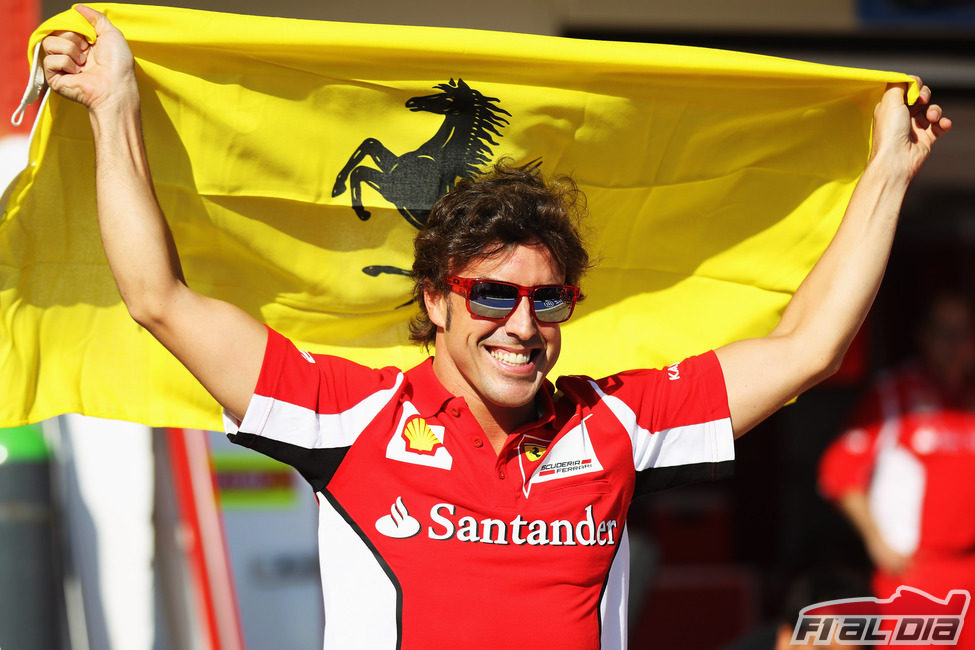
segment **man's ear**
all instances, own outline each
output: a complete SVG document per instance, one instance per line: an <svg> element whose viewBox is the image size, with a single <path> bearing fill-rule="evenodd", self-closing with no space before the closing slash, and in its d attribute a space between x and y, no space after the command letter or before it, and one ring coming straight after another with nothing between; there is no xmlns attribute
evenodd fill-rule
<svg viewBox="0 0 975 650"><path fill-rule="evenodd" d="M446 329L448 321L448 315L447 296L435 290L430 283L424 283L423 297L427 312L430 322L440 329Z"/></svg>

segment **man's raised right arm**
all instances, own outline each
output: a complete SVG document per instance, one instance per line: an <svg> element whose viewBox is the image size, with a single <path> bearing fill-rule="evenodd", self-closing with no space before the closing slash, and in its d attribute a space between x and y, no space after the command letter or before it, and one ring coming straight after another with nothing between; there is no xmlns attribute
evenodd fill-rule
<svg viewBox="0 0 975 650"><path fill-rule="evenodd" d="M117 285L130 314L180 360L223 407L238 418L244 414L259 375L267 337L266 327L238 307L194 292L186 286L172 235L156 199L142 137L139 93L136 85L133 56L123 36L102 14L81 5L77 9L95 28L97 39L90 47L84 37L71 32L54 33L43 40L45 76L52 90L88 108L95 141L98 217L103 245Z"/></svg>

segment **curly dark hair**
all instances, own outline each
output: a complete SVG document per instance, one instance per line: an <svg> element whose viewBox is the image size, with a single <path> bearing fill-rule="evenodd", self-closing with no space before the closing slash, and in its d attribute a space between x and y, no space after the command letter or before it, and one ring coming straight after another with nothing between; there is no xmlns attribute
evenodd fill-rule
<svg viewBox="0 0 975 650"><path fill-rule="evenodd" d="M459 181L453 190L441 197L432 207L425 225L415 238L415 258L411 275L415 283L413 292L421 310L410 325L412 341L428 347L435 339L436 327L429 319L423 295L425 286L443 295L450 291L445 279L457 270L476 260L488 258L516 245L545 245L564 274L566 283L576 285L590 265L589 255L584 246L578 227L586 211L584 196L571 178L563 176L546 182L535 163L515 167L503 159L488 173L474 179Z"/></svg>

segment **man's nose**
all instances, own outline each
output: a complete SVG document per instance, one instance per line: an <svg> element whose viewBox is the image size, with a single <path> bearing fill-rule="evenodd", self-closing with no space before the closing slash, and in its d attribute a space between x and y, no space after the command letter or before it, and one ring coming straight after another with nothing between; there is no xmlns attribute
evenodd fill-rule
<svg viewBox="0 0 975 650"><path fill-rule="evenodd" d="M522 340L527 340L533 337L536 333L538 329L534 318L531 309L529 296L521 296L515 308L505 322L505 332Z"/></svg>

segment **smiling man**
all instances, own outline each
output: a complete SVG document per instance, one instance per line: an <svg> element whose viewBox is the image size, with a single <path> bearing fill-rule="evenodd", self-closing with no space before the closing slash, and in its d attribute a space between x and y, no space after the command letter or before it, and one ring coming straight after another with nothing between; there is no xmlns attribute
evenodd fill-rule
<svg viewBox="0 0 975 650"><path fill-rule="evenodd" d="M493 174L482 177L475 183L461 181L455 191L442 198L431 212L426 225L416 238L414 268L415 294L422 311L412 325L412 336L415 342L435 348L433 368L440 382L452 393L465 398L496 452L502 447L508 433L534 417L536 395L557 360L561 347L560 323L568 319L580 294L578 284L590 261L577 229L579 194L570 178L546 184L536 169L498 166Z"/></svg>
<svg viewBox="0 0 975 650"><path fill-rule="evenodd" d="M79 6L98 34L93 46L75 33L54 34L44 40L46 77L53 90L87 106L94 134L99 223L108 259L129 312L173 353L224 407L230 438L297 467L318 495L327 648L624 648L628 546L623 525L633 494L727 473L733 458L733 440L835 369L871 304L885 267L904 193L938 136L951 127L924 87L914 107L904 105L905 88L890 87L876 109L872 156L832 243L792 299L776 329L764 338L736 342L659 370L632 370L596 380L575 375L558 379L558 391L545 379L560 354L560 324L571 316L588 258L576 231L576 192L568 180L549 184L532 168L499 168L481 180L461 183L435 205L417 240L413 275L422 311L412 332L416 341L433 345L435 356L411 370L365 368L340 358L308 354L232 305L198 294L185 285L170 231L156 201L141 134L140 103L131 54L122 34L101 14ZM591 344L611 346L614 332Z"/></svg>
<svg viewBox="0 0 975 650"><path fill-rule="evenodd" d="M577 287L558 286L565 275L546 248L537 244L518 244L481 261L469 263L460 270L463 276L448 276L451 292L443 293L424 288L424 300L430 319L438 328L434 349L443 351L434 358L433 367L438 379L450 392L466 398L474 407L475 419L496 424L485 431L495 449L499 450L507 432L531 419L536 394L558 357L561 346L560 321L544 322L534 311L542 299L535 296L550 287L556 301L563 304L575 303ZM491 303L509 302L513 303L510 312L496 307L497 316L484 316L481 312L492 312ZM470 318L450 318L459 305L469 312ZM515 282L528 282L528 287L522 287ZM571 313L571 308L566 308L565 317Z"/></svg>

